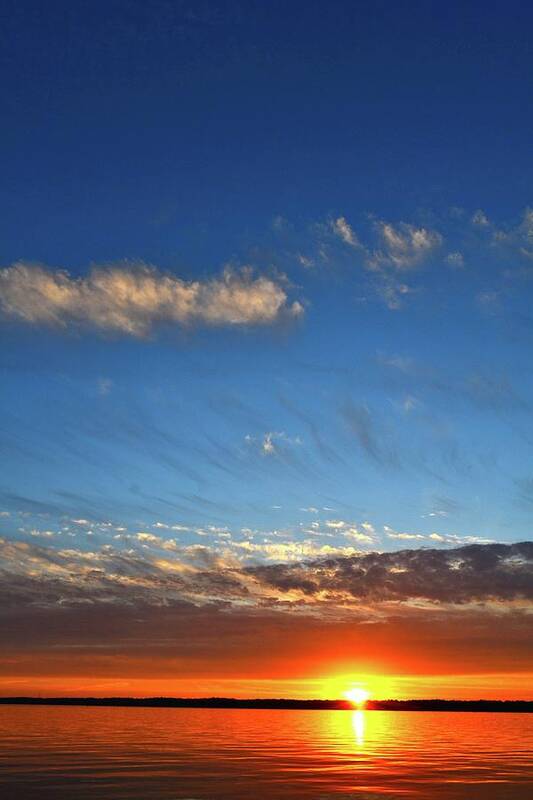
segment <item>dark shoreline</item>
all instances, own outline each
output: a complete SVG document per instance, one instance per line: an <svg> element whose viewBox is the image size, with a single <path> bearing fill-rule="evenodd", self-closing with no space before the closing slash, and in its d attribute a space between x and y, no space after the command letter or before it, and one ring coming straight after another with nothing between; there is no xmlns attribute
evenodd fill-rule
<svg viewBox="0 0 533 800"><path fill-rule="evenodd" d="M141 698L114 697L104 698L82 697L0 697L0 705L37 705L101 707L194 708L247 709L312 710L355 710L353 705L345 700L240 699L228 698L175 698L163 697ZM428 700L369 700L363 710L412 711L512 712L533 713L533 701L511 700L503 701L481 700L451 700L432 699Z"/></svg>

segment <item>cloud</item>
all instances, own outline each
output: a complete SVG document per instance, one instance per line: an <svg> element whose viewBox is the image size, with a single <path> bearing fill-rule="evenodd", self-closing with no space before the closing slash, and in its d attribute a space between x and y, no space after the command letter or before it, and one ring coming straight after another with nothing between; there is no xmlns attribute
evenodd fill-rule
<svg viewBox="0 0 533 800"><path fill-rule="evenodd" d="M315 261L311 258L301 253L297 253L296 257L299 264L305 268L308 269L314 266Z"/></svg>
<svg viewBox="0 0 533 800"><path fill-rule="evenodd" d="M471 219L471 224L477 227L486 228L490 226L490 222L488 218L484 212L479 208L473 215Z"/></svg>
<svg viewBox="0 0 533 800"><path fill-rule="evenodd" d="M336 236L345 243L358 250L361 257L361 265L372 274L373 290L385 303L390 310L397 310L402 307L407 295L412 294L418 290L399 279L399 274L414 270L430 257L443 243L443 237L439 232L425 227L419 227L402 221L396 225L380 220L375 221L373 233L378 239L377 246L361 243L344 217L340 217L329 224Z"/></svg>
<svg viewBox="0 0 533 800"><path fill-rule="evenodd" d="M344 216L340 216L324 225L315 227L324 234L329 227L335 237L358 252L360 265L373 274L371 282L373 290L392 311L402 308L407 295L415 293L417 289L409 285L403 280L399 280L399 274L414 270L422 265L444 242L443 236L436 230L403 222L395 224L381 220L374 221L370 239L366 242L360 240ZM462 255L457 252L449 254L448 263L456 268L462 265ZM336 253L342 262L343 258L341 253ZM320 247L327 247L322 240ZM330 252L333 245L328 245Z"/></svg>
<svg viewBox="0 0 533 800"><path fill-rule="evenodd" d="M5 315L33 325L46 325L58 327L89 326L100 331L120 333L140 338L148 336L157 324L221 326L271 325L284 319L302 316L303 308L299 302L289 303L285 289L274 279L254 275L250 268L237 271L227 268L220 277L204 281L187 281L144 264L124 264L106 267L94 266L86 277L74 278L64 271L52 271L42 266L21 262L0 271L0 307Z"/></svg>
<svg viewBox="0 0 533 800"><path fill-rule="evenodd" d="M276 433L270 432L265 435L262 442L261 450L264 455L273 455L276 451L274 446L273 439Z"/></svg>
<svg viewBox="0 0 533 800"><path fill-rule="evenodd" d="M473 544L449 550L418 549L387 553L370 553L335 558L303 565L268 565L255 568L254 572L263 581L283 591L301 589L306 595L316 597L327 591L331 599L335 596L382 603L390 601L408 603L417 600L456 605L477 602L508 601L518 599L533 600L533 542L510 545L496 544Z"/></svg>
<svg viewBox="0 0 533 800"><path fill-rule="evenodd" d="M349 556L360 552L355 547L337 546L326 544L317 544L316 542L307 540L294 542L268 543L257 543L244 540L239 542L235 540L232 544L233 548L242 549L246 554L264 557L269 561L280 562L300 562L304 559L314 559L323 557L342 556Z"/></svg>
<svg viewBox="0 0 533 800"><path fill-rule="evenodd" d="M436 249L442 244L443 239L440 233L430 229L401 222L396 227L383 221L378 221L376 225L382 244L382 249L373 253L369 261L370 267L391 266L398 270L408 270L417 266Z"/></svg>
<svg viewBox="0 0 533 800"><path fill-rule="evenodd" d="M374 536L367 532L359 530L357 527L353 526L346 529L342 531L342 535L347 538L355 540L362 543L369 544L373 543L375 540ZM363 525L360 527L364 527L364 523Z"/></svg>
<svg viewBox="0 0 533 800"><path fill-rule="evenodd" d="M411 412L420 406L420 402L414 395L408 394L403 400L401 404L402 409L406 414Z"/></svg>
<svg viewBox="0 0 533 800"><path fill-rule="evenodd" d="M289 446L298 446L302 444L300 437L290 437L283 431L268 431L259 439L249 434L245 435L245 441L247 445L252 446L263 456L272 456L279 455L281 451Z"/></svg>
<svg viewBox="0 0 533 800"><path fill-rule="evenodd" d="M113 386L113 381L109 378L102 378L104 377L98 379L98 392L100 396L105 396L109 394Z"/></svg>
<svg viewBox="0 0 533 800"><path fill-rule="evenodd" d="M419 672L484 672L529 670L531 662L531 601L533 597L533 542L508 545L470 545L447 550L416 549L387 554L283 542L282 552L273 545L269 556L282 555L286 561L250 566L200 545L165 550L164 541L130 538L124 550L105 545L89 553L45 544L0 541L1 569L0 594L0 675L12 676L15 663L17 676L54 675L172 675L173 679L187 675L195 679L210 673L241 678L243 674L286 675L289 663L299 676L310 663L328 672L338 663L351 661L355 651L362 662L375 663L378 656L387 667ZM253 543L241 542L245 558L258 554L248 552Z"/></svg>
<svg viewBox="0 0 533 800"><path fill-rule="evenodd" d="M520 253L528 258L533 258L533 208L526 208L524 212L522 221L518 227L517 232L519 238L521 241Z"/></svg>
<svg viewBox="0 0 533 800"><path fill-rule="evenodd" d="M512 252L529 260L533 259L533 208L526 207L523 212L521 221L517 225L502 229L495 230L493 234L493 244L502 247L510 247ZM519 268L517 269L506 270L506 276L529 277L529 270Z"/></svg>
<svg viewBox="0 0 533 800"><path fill-rule="evenodd" d="M397 532L394 531L387 526L384 526L386 536L389 538L399 540L422 540L426 538L424 535L415 533Z"/></svg>
<svg viewBox="0 0 533 800"><path fill-rule="evenodd" d="M377 429L376 421L367 406L356 406L347 401L341 409L341 414L347 427L354 437L361 451L373 461L381 466L392 467L399 467L398 456L393 446L389 441L385 431Z"/></svg>
<svg viewBox="0 0 533 800"><path fill-rule="evenodd" d="M43 607L76 605L80 602L160 607L179 602L192 602L199 606L223 601L229 607L239 608L244 599L250 608L269 606L274 602L296 610L305 605L311 611L319 613L326 609L356 610L361 602L380 608L385 613L384 603L406 604L406 611L413 601L458 605L481 603L528 601L533 599L533 543L505 544L470 544L450 549L416 549L393 552L363 552L355 548L320 544L310 540L287 542L256 542L246 538L231 542L231 549L214 550L201 544L185 545L144 532L124 537L127 549L105 545L91 552L25 542L0 540L2 559L2 606L4 610L30 604ZM366 536L361 530L349 528L346 535L356 540ZM399 539L421 538L414 534L397 534L389 528L389 535ZM266 558L266 563L251 565L248 560L254 557ZM443 537L430 535L431 540L440 542Z"/></svg>
<svg viewBox="0 0 533 800"><path fill-rule="evenodd" d="M463 268L465 263L464 261L464 257L461 252L457 251L449 253L446 257L446 261L449 266L453 268L458 269Z"/></svg>
<svg viewBox="0 0 533 800"><path fill-rule="evenodd" d="M496 313L500 308L500 301L501 299L499 291L489 290L483 290L476 294L475 299L480 308L490 313Z"/></svg>
<svg viewBox="0 0 533 800"><path fill-rule="evenodd" d="M345 243L353 247L361 247L357 236L347 221L345 217L342 216L331 222L331 226L334 233Z"/></svg>
<svg viewBox="0 0 533 800"><path fill-rule="evenodd" d="M385 524L384 529L386 537L395 540L428 540L432 542L437 542L449 545L478 544L495 544L494 540L485 537L473 536L463 536L455 534L442 534L435 532L427 535L418 533L406 532L398 532ZM437 516L447 516L446 512L433 512L427 515L430 517Z"/></svg>
<svg viewBox="0 0 533 800"><path fill-rule="evenodd" d="M390 310L397 310L402 307L405 297L413 292L410 286L402 282L398 281L393 277L382 274L376 287L376 292Z"/></svg>

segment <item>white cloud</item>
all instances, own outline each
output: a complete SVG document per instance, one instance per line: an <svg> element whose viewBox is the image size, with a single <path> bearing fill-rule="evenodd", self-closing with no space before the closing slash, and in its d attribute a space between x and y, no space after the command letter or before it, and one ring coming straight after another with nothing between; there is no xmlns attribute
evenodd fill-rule
<svg viewBox="0 0 533 800"><path fill-rule="evenodd" d="M478 293L475 298L478 305L485 311L492 313L499 311L501 298L499 291L490 290L486 290Z"/></svg>
<svg viewBox="0 0 533 800"><path fill-rule="evenodd" d="M245 437L245 442L259 451L263 456L273 456L279 453L281 444L290 445L301 445L303 441L298 437L290 437L283 431L271 431L265 433L259 440L255 437L248 434Z"/></svg>
<svg viewBox="0 0 533 800"><path fill-rule="evenodd" d="M446 261L449 266L456 269L464 268L464 258L461 252L455 251L449 253L446 257Z"/></svg>
<svg viewBox="0 0 533 800"><path fill-rule="evenodd" d="M374 540L372 536L364 532L359 530L355 527L352 527L342 532L344 536L361 542L368 543L372 543Z"/></svg>
<svg viewBox="0 0 533 800"><path fill-rule="evenodd" d="M297 562L302 559L338 556L347 556L359 554L357 548L317 544L313 541L306 540L298 542L271 543L254 543L246 540L240 542L236 541L232 542L233 547L250 555L263 556L267 561L284 562Z"/></svg>
<svg viewBox="0 0 533 800"><path fill-rule="evenodd" d="M262 452L266 455L270 455L275 453L275 448L272 440L273 440L274 433L268 433L263 437L262 448Z"/></svg>
<svg viewBox="0 0 533 800"><path fill-rule="evenodd" d="M407 395L402 402L402 408L405 413L408 413L420 406L420 402L415 396L411 395Z"/></svg>
<svg viewBox="0 0 533 800"><path fill-rule="evenodd" d="M421 534L401 532L397 532L387 526L384 526L385 533L388 538L399 540L422 540L426 538L425 536Z"/></svg>
<svg viewBox="0 0 533 800"><path fill-rule="evenodd" d="M383 249L373 254L369 262L369 266L374 268L385 265L389 265L400 270L414 268L442 244L443 238L439 232L422 227L418 228L410 224L401 222L396 227L383 221L377 221L377 227L382 243Z"/></svg>
<svg viewBox="0 0 533 800"><path fill-rule="evenodd" d="M308 269L314 266L314 260L305 255L301 253L297 253L297 259L301 266L306 267L304 268Z"/></svg>
<svg viewBox="0 0 533 800"><path fill-rule="evenodd" d="M458 545L473 544L487 544L494 543L494 539L470 535L462 536L455 534L442 534L434 532L428 535L416 533L400 533L396 531L388 526L384 526L384 530L387 537L396 540L428 540L454 546Z"/></svg>
<svg viewBox="0 0 533 800"><path fill-rule="evenodd" d="M347 221L345 217L342 216L331 222L332 231L347 244L353 247L361 247L357 236Z"/></svg>
<svg viewBox="0 0 533 800"><path fill-rule="evenodd" d="M74 278L64 271L52 271L41 266L21 262L0 271L0 306L5 314L31 324L65 327L72 325L88 325L103 331L120 333L138 337L146 337L157 323L182 325L233 326L273 324L284 317L297 317L303 314L303 308L299 302L289 303L285 289L275 280L262 276L256 277L249 268L238 272L227 268L220 277L205 281L186 281L143 264L125 264L107 267L94 267L86 277Z"/></svg>
<svg viewBox="0 0 533 800"><path fill-rule="evenodd" d="M484 212L479 208L473 215L471 219L472 225L479 227L489 227L490 223L488 218Z"/></svg>
<svg viewBox="0 0 533 800"><path fill-rule="evenodd" d="M382 275L381 280L376 288L377 292L390 310L396 310L402 307L404 298L413 291L407 284L398 281L386 275Z"/></svg>
<svg viewBox="0 0 533 800"><path fill-rule="evenodd" d="M174 540L176 539L165 539L146 532L140 532L134 537L144 546L152 546L159 549L176 552L180 552L185 549Z"/></svg>

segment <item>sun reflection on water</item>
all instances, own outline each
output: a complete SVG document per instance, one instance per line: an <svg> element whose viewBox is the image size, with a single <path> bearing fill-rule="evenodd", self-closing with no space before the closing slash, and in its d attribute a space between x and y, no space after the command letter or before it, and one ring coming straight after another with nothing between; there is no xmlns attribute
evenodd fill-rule
<svg viewBox="0 0 533 800"><path fill-rule="evenodd" d="M152 708L12 707L5 705L0 716L0 795L16 781L19 797L35 796L36 781L42 789L39 796L63 800L93 800L95 784L108 786L105 796L133 800L162 800L179 796L216 798L220 800L248 800L253 797L275 800L314 800L318 797L332 797L370 798L391 797L501 800L503 796L517 800L531 800L532 775L530 744L533 733L533 715L524 714L387 712L360 708L326 711Z"/></svg>
<svg viewBox="0 0 533 800"><path fill-rule="evenodd" d="M361 747L364 746L365 736L365 712L361 710L357 710L352 713L352 725L355 737L356 744Z"/></svg>

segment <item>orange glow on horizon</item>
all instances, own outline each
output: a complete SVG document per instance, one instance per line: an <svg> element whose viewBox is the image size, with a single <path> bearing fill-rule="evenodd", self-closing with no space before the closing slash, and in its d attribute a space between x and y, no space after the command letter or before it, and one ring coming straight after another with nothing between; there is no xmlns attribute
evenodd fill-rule
<svg viewBox="0 0 533 800"><path fill-rule="evenodd" d="M371 697L377 700L396 698L401 695L401 690L395 680L390 676L365 673L352 673L333 676L323 681L320 694L325 698L337 700L344 698L348 700L356 707L362 707L367 700Z"/></svg>
<svg viewBox="0 0 533 800"><path fill-rule="evenodd" d="M269 679L249 677L235 678L207 676L200 678L143 677L129 674L94 675L70 675L66 674L40 675L19 673L16 677L0 676L0 696L52 696L211 697L319 699L340 700L352 689L360 686L375 700L400 699L517 699L532 700L533 675L529 673L510 673L455 675L375 675L364 673L333 675L326 677L273 677Z"/></svg>

